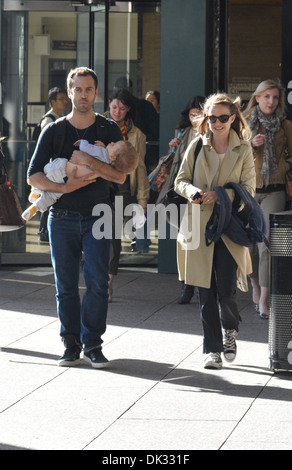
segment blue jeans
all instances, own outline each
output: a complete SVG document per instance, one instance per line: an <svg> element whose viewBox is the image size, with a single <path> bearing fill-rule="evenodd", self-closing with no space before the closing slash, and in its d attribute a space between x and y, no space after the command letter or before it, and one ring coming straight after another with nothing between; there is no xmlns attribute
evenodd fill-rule
<svg viewBox="0 0 292 470"><path fill-rule="evenodd" d="M48 221L48 227L50 239L52 263L54 268L56 287L57 310L61 325L61 338L73 337L84 346L84 351L88 351L102 344L101 336L105 333L108 304L108 280L110 241L106 239L96 240L92 234L92 227L98 217L83 217L81 214L64 210L51 209ZM81 261L84 280L86 287L81 304L79 292L79 277Z"/></svg>

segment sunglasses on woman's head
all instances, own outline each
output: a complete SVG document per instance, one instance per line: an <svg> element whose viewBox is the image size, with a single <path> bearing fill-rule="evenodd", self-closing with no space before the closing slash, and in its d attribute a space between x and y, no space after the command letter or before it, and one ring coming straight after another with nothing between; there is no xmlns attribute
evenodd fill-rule
<svg viewBox="0 0 292 470"><path fill-rule="evenodd" d="M217 120L217 119L222 123L227 123L229 119L232 115L222 115L218 116L212 115L211 116L207 116L208 119L211 124L214 124Z"/></svg>

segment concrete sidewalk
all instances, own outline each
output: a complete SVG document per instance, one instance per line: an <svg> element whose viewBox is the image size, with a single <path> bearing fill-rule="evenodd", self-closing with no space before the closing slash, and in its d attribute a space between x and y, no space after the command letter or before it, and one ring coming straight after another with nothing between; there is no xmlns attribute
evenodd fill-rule
<svg viewBox="0 0 292 470"><path fill-rule="evenodd" d="M0 449L66 450L181 450L292 449L292 372L274 372L269 369L268 334L268 322L260 319L253 309L250 294L239 294L239 303L242 321L238 344L238 356L234 364L225 364L222 371L203 370L202 333L197 300L186 306L176 304L181 289L176 275L158 274L153 270L137 271L122 269L116 279L113 303L109 305L108 328L104 338L104 353L111 362L108 370L95 370L84 364L76 368L58 368L55 362L64 350L59 338L59 323L56 317L54 281L51 267L9 268L2 267L0 274L0 371Z"/></svg>

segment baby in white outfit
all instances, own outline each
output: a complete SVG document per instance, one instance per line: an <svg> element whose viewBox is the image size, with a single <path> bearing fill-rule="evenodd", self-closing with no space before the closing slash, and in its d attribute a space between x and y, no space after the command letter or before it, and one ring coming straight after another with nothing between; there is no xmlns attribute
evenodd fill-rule
<svg viewBox="0 0 292 470"><path fill-rule="evenodd" d="M80 140L74 144L82 151L103 162L112 165L118 171L128 174L135 170L138 164L138 154L130 142L121 140L117 142L108 144L107 147L103 147L101 143L94 145L85 140ZM77 167L76 177L80 177L90 173L94 176L94 172L87 166L83 165L77 165L72 163L65 158L56 158L44 167L44 172L48 179L56 183L64 183L67 177L71 175L73 170ZM22 213L22 218L27 221L31 219L38 211L44 212L62 196L62 193L58 193L43 191L32 186L28 200L33 204Z"/></svg>

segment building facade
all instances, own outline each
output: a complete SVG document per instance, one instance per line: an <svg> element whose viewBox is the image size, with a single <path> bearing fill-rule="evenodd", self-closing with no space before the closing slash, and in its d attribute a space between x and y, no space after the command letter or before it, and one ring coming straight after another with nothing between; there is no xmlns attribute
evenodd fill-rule
<svg viewBox="0 0 292 470"><path fill-rule="evenodd" d="M143 98L148 90L160 90L160 125L159 156L165 155L168 151L168 143L173 136L182 110L190 98L196 95L207 95L220 90L247 100L260 81L269 78L279 78L287 90L288 117L292 117L292 48L291 44L292 2L288 0L245 1L235 0L187 0L135 1L131 2L107 0L103 1L89 0L0 0L1 37L0 42L0 99L1 135L9 137L3 147L6 155L11 179L17 186L23 208L27 203L26 170L35 145L31 142L32 130L48 108L47 91L54 86L65 87L65 77L72 67L83 65L91 67L97 72L99 80L99 98L95 111L102 113L107 109L108 97L117 78L122 75L131 78L134 95ZM37 221L36 217L34 223L28 224L25 229L0 236L1 264L35 264L50 263L49 245L37 242ZM175 251L175 241L168 240L158 244L158 267L161 272L174 272L176 268Z"/></svg>

